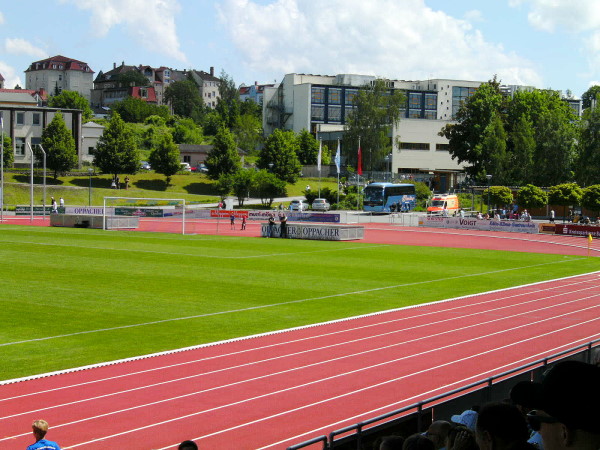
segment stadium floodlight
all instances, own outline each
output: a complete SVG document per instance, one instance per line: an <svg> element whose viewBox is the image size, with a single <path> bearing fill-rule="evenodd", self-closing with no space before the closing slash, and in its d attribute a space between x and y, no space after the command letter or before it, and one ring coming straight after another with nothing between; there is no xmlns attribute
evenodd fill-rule
<svg viewBox="0 0 600 450"><path fill-rule="evenodd" d="M186 212L186 206L185 199L157 198L113 197L104 197L103 206L103 230L126 229L131 227L131 222L130 218L135 217L147 221L145 222L154 224L144 228L148 231L173 231L179 228L179 221L181 224L181 234L185 234Z"/></svg>

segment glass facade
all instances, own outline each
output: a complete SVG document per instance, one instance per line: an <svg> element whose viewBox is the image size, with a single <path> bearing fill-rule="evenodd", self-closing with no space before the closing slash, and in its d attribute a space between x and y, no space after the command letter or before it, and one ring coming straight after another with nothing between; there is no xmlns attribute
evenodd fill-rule
<svg viewBox="0 0 600 450"><path fill-rule="evenodd" d="M465 87L453 86L452 91L452 117L456 117L456 115L459 109L461 104L475 93L476 88L472 87Z"/></svg>

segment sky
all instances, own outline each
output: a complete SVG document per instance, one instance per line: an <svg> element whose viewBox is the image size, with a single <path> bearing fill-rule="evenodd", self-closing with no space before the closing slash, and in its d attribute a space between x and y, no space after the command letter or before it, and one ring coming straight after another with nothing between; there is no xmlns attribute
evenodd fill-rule
<svg viewBox="0 0 600 450"><path fill-rule="evenodd" d="M115 64L162 66L178 69L214 70L218 77L223 71L238 85L278 83L286 73L337 74L361 74L401 80L425 80L430 78L487 81L496 75L502 84L518 84L571 92L578 98L592 85L600 83L600 2L596 0L174 0L0 0L0 73L5 79L5 88L25 87L24 72L32 62L58 55L86 62L95 73L111 70Z"/></svg>

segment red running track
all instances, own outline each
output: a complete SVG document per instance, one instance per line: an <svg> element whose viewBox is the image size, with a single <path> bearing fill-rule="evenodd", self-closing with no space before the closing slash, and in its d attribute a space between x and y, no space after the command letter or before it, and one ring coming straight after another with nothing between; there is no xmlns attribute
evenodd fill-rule
<svg viewBox="0 0 600 450"><path fill-rule="evenodd" d="M393 311L274 334L266 335L44 378L0 386L0 449L23 448L32 441L28 425L32 420L43 417L52 425L48 438L59 442L64 448L107 449L174 449L183 439L194 439L203 448L238 449L281 448L415 402L600 337L600 272Z"/></svg>

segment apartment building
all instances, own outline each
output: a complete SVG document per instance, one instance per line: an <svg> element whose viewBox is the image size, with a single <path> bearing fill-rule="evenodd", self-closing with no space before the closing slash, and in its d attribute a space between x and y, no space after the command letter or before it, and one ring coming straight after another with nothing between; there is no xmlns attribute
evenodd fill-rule
<svg viewBox="0 0 600 450"><path fill-rule="evenodd" d="M25 72L26 89L31 90L38 90L43 89L52 96L65 90L73 91L77 92L89 101L91 98L91 92L93 85L93 71L87 63L59 55L35 62L33 62Z"/></svg>
<svg viewBox="0 0 600 450"><path fill-rule="evenodd" d="M241 102L247 101L252 101L260 105L264 104L263 103L264 95L265 88L272 88L276 85L272 84L263 84L259 85L256 81L253 85L247 86L243 84L239 87L239 98Z"/></svg>

